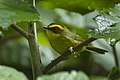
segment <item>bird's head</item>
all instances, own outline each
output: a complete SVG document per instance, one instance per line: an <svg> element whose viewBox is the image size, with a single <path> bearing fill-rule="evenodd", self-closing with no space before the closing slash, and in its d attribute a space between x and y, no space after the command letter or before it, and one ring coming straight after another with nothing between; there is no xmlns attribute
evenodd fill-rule
<svg viewBox="0 0 120 80"><path fill-rule="evenodd" d="M65 31L65 26L62 25L58 23L52 23L47 26L45 27L44 28L54 33L55 34L60 34Z"/></svg>

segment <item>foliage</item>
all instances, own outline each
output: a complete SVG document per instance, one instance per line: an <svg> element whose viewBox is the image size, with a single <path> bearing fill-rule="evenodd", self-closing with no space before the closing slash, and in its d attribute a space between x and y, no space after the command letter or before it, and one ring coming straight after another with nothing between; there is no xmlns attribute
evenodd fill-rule
<svg viewBox="0 0 120 80"><path fill-rule="evenodd" d="M5 28L6 28L12 24L15 23L22 21L35 21L39 20L39 15L33 6L27 2L23 0L24 1L20 0L0 0L0 27Z"/></svg>
<svg viewBox="0 0 120 80"><path fill-rule="evenodd" d="M81 0L74 0L76 1L72 0L68 1L70 0L60 0L62 1L56 0L50 0L52 1L46 0L42 0L37 2L43 7L48 8L60 8L65 9L71 11L83 13L86 13L90 11L90 10L97 9L107 9L113 6L114 6L114 4L119 2L120 1L116 1L102 0L99 1L95 0L83 0L85 1Z"/></svg>
<svg viewBox="0 0 120 80"><path fill-rule="evenodd" d="M98 25L98 29L95 29L95 32L93 33L92 34L93 37L100 38L109 39L114 41L115 40L119 40L120 38L120 37L115 34L118 34L119 36L120 32L120 28L119 30L120 21L119 23L120 20L119 15L120 17L119 13L120 9L118 8L120 8L120 4L116 4L118 5L115 5L115 7L111 9L110 10L108 14L104 13L102 13L94 18L96 22Z"/></svg>
<svg viewBox="0 0 120 80"><path fill-rule="evenodd" d="M28 80L26 76L21 72L18 71L13 68L4 66L0 66L0 80Z"/></svg>
<svg viewBox="0 0 120 80"><path fill-rule="evenodd" d="M120 7L119 0L111 0L113 1L105 0L59 0L61 1L55 0L36 0L36 5L34 8L32 0L0 0L0 64L6 65L7 66L11 66L25 73L25 75L22 73L8 67L2 66L0 66L0 79L5 78L13 80L12 77L17 79L24 80L28 80L25 76L26 74L29 79L33 78L31 76L31 68L30 57L33 57L29 54L30 52L28 42L23 38L23 34L22 36L16 32L15 31L10 25L12 24L16 24L26 32L28 32L27 29L30 26L28 25L30 21L35 22L36 22L37 34L38 42L40 46L39 48L40 50L41 59L43 66L44 67L50 63L56 58L59 56L51 47L48 40L45 32L43 28L42 27L47 25L52 22L58 22L65 25L68 28L72 31L86 39L90 37L93 37L99 39L91 43L90 45L102 48L103 49L108 50L109 52L103 55L92 52L84 51L79 54L73 54L71 58L67 59L56 65L57 66L53 68L47 73L51 73L53 75L43 75L37 79L40 80L58 80L62 78L63 79L78 80L106 80L110 79L119 80L119 66L115 66L120 65L120 58L119 60L120 54L119 48L120 46L119 42L120 38ZM117 60L119 63L117 65L116 63L114 52L116 54L118 59ZM73 71L71 70L76 70L79 72ZM28 34L27 34L27 36L32 36ZM91 75L89 76L85 75L87 74ZM115 67L115 71L114 72L114 67ZM65 71L63 72L59 72L60 71ZM67 71L71 71L70 73ZM58 73L54 73L54 72L58 72ZM107 74L107 77L103 77L106 76Z"/></svg>
<svg viewBox="0 0 120 80"><path fill-rule="evenodd" d="M62 80L60 79L65 80L89 80L88 76L82 72L71 71L71 73L66 72L62 72L50 75L45 75L41 77L40 77L36 80Z"/></svg>

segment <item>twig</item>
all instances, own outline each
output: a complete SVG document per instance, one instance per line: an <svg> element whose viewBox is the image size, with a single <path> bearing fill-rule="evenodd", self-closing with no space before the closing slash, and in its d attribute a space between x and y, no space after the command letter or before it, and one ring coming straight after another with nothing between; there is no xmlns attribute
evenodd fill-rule
<svg viewBox="0 0 120 80"><path fill-rule="evenodd" d="M11 27L22 35L28 40L30 48L31 54L31 61L33 73L33 80L37 80L35 79L42 74L42 64L40 58L40 52L39 54L40 50L39 52L39 47L37 43L34 31L35 30L33 25L30 23L28 28L28 32L24 30L18 26L14 24L11 25Z"/></svg>
<svg viewBox="0 0 120 80"><path fill-rule="evenodd" d="M115 47L117 42L118 42L117 40L114 44L110 45L112 47L114 60L115 62L115 66L111 71L108 77L110 80L112 79L112 80L117 78L120 77L120 73L119 62L118 56L116 51L116 47Z"/></svg>
<svg viewBox="0 0 120 80"><path fill-rule="evenodd" d="M35 35L35 31L33 30L35 30L33 25L31 24L33 23L29 23L28 32L31 34L33 34L28 36L28 40L30 48L31 54L31 61L33 73L33 80L37 80L35 79L42 74L42 65L40 57L40 52L39 54L40 50L39 52L39 47L37 43L37 41Z"/></svg>
<svg viewBox="0 0 120 80"><path fill-rule="evenodd" d="M15 24L13 24L10 26L22 35L23 35L27 40L28 36L29 33L24 30L20 27Z"/></svg>
<svg viewBox="0 0 120 80"><path fill-rule="evenodd" d="M115 61L116 67L119 68L119 64L117 54L116 50L115 45L112 45L112 48Z"/></svg>
<svg viewBox="0 0 120 80"><path fill-rule="evenodd" d="M46 73L47 72L53 67L61 61L62 61L67 58L71 53L72 55L72 53L69 49L67 50L57 58L50 63L43 69L43 73ZM88 39L73 47L74 52L75 51L78 50L87 45L93 41L97 39L95 38L91 38L93 37L89 38Z"/></svg>

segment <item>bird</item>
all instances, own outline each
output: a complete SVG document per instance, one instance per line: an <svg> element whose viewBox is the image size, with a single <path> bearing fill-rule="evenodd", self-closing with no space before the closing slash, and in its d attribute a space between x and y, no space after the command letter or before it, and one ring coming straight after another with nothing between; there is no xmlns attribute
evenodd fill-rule
<svg viewBox="0 0 120 80"><path fill-rule="evenodd" d="M53 49L60 54L63 54L66 50L70 49L76 45L77 45L84 41L84 39L80 36L76 34L71 31L65 26L59 23L50 23L50 24L44 27L45 30L46 28L46 34L47 32L48 39ZM95 47L89 46L85 46L86 51L87 50L96 52L102 54L106 54L104 53L109 51Z"/></svg>

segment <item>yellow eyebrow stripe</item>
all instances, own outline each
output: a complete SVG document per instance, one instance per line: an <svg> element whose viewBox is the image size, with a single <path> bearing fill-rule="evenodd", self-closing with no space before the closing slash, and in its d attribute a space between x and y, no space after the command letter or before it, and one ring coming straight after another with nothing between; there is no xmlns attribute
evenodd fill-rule
<svg viewBox="0 0 120 80"><path fill-rule="evenodd" d="M62 31L64 29L61 25L55 24L54 25L50 25L49 28L57 27L61 29Z"/></svg>

